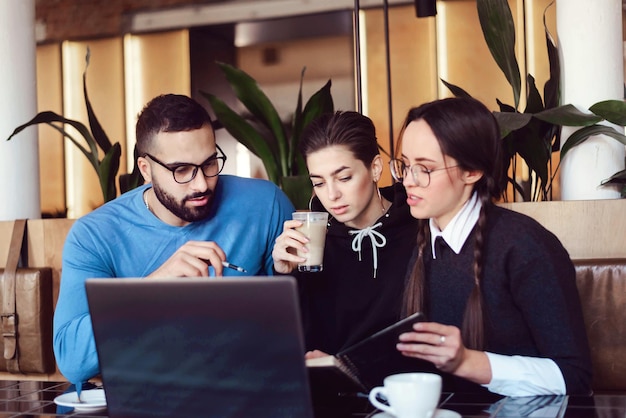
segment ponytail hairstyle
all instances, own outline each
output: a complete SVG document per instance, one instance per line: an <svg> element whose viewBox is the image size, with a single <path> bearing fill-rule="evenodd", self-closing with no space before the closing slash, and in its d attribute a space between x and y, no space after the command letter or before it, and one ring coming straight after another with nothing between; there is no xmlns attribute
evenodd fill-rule
<svg viewBox="0 0 626 418"><path fill-rule="evenodd" d="M471 98L447 98L438 100L410 109L404 122L398 148L401 148L402 134L408 125L413 121L422 120L428 124L437 139L443 154L455 159L462 170L469 171L481 171L483 176L474 186L473 190L482 204L477 226L473 265L474 287L467 303L461 330L464 343L469 348L482 350L484 346L484 314L482 306L481 280L483 272L484 256L483 251L485 246L484 239L488 206L503 193L505 185L502 150L498 124L492 112L480 102ZM406 283L403 311L405 315L424 309L424 250L431 239L428 220L420 220L417 238L418 256Z"/></svg>
<svg viewBox="0 0 626 418"><path fill-rule="evenodd" d="M366 116L354 111L335 111L337 112L323 114L311 122L303 131L299 144L299 148L305 159L313 153L331 146L344 146L369 169L374 159L379 153L375 127L372 121Z"/></svg>

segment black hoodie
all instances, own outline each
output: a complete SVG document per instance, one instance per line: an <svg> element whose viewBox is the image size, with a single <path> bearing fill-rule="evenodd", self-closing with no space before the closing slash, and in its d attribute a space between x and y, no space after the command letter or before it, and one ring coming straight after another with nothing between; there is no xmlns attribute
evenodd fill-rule
<svg viewBox="0 0 626 418"><path fill-rule="evenodd" d="M417 220L411 216L406 200L406 192L400 182L382 189L380 194L393 203L385 215L377 220L380 225L372 230L385 236L386 244L377 249L377 266L375 270L371 236L362 236L360 254L352 249L355 236L348 231L355 231L330 217L325 247L323 271L318 273L295 273L299 283L303 323L307 350L317 349L330 354L334 354L399 320L407 266L416 243L417 231ZM314 198L311 210L325 211L318 199Z"/></svg>

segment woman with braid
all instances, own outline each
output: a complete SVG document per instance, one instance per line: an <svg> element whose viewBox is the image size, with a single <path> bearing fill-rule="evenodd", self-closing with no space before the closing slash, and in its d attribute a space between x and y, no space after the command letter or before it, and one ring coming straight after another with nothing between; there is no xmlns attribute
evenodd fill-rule
<svg viewBox="0 0 626 418"><path fill-rule="evenodd" d="M420 220L416 249L409 269L404 304L405 314L423 310L429 322L416 324L413 331L401 335L397 348L402 354L432 363L444 377L444 390L488 390L502 395L517 396L556 394L590 394L591 361L575 279L575 270L567 252L555 236L529 217L497 206L492 202L503 194L503 158L498 125L492 113L481 102L468 98L451 98L432 102L409 110L400 140L401 158L392 161L392 173L405 187L412 216Z"/></svg>

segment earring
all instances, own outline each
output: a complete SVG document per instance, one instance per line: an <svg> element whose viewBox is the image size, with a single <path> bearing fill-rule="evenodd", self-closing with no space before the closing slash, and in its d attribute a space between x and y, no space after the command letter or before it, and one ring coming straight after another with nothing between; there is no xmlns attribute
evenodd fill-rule
<svg viewBox="0 0 626 418"><path fill-rule="evenodd" d="M378 197L381 204L382 212L384 215L385 213L385 207L380 190L375 181L375 185Z"/></svg>

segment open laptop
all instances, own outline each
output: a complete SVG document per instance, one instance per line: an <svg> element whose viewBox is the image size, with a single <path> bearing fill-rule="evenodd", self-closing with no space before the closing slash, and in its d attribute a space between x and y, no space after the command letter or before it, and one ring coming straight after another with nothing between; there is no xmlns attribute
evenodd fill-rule
<svg viewBox="0 0 626 418"><path fill-rule="evenodd" d="M295 280L290 276L205 279L163 279L115 278L86 280L86 290L110 418L128 417L313 417L308 378L303 355L304 351Z"/></svg>

